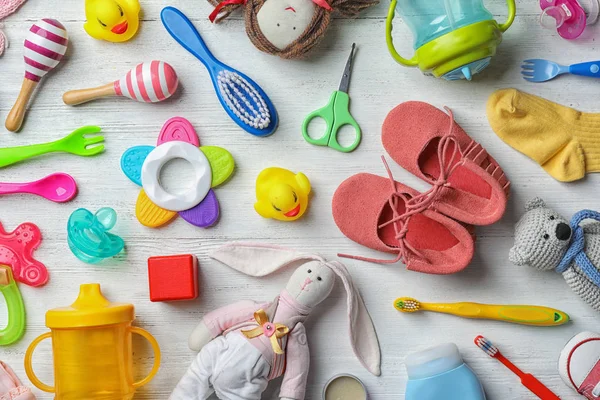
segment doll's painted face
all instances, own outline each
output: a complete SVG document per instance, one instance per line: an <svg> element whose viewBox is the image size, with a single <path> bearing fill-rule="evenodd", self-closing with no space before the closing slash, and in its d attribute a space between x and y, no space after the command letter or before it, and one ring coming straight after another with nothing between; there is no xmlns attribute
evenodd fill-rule
<svg viewBox="0 0 600 400"><path fill-rule="evenodd" d="M310 0L266 0L257 14L257 21L261 31L268 41L272 43L278 49L282 50L298 39L311 23L316 6L314 2Z"/></svg>

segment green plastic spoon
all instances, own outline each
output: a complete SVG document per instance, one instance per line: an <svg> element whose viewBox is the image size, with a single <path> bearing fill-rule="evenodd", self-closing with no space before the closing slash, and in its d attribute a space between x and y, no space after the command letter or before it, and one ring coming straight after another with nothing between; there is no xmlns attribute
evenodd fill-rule
<svg viewBox="0 0 600 400"><path fill-rule="evenodd" d="M101 131L101 128L97 126L84 126L74 131L67 136L59 140L53 142L40 144L0 149L0 167L11 165L33 157L52 152L65 152L81 156L92 156L100 153L104 151L104 137L96 135L88 137L83 137L86 135L95 134Z"/></svg>

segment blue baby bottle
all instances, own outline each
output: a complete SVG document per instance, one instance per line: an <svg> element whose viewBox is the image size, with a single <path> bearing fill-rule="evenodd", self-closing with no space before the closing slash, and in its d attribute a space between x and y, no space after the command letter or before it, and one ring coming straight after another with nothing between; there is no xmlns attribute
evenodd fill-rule
<svg viewBox="0 0 600 400"><path fill-rule="evenodd" d="M406 389L405 400L486 400L485 394L482 386L474 372L464 362L456 345L452 343L448 343L420 352L408 355L405 362L409 378Z"/></svg>

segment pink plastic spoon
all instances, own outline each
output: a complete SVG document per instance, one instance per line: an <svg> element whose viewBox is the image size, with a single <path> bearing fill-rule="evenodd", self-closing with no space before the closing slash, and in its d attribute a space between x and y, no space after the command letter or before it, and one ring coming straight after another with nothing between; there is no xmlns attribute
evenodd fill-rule
<svg viewBox="0 0 600 400"><path fill-rule="evenodd" d="M73 177L64 173L54 173L34 182L24 183L0 183L0 195L6 194L25 193L38 195L54 202L60 203L69 201L74 198L77 192L77 186Z"/></svg>

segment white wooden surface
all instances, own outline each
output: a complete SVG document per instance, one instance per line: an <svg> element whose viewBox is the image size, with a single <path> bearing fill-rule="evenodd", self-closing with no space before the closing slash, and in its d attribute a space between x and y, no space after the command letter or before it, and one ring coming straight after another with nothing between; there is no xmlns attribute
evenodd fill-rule
<svg viewBox="0 0 600 400"><path fill-rule="evenodd" d="M158 376L137 394L138 399L165 399L195 356L186 346L188 334L205 312L243 298L270 299L280 291L291 270L263 279L248 278L206 257L209 251L232 240L257 240L335 256L337 252L375 255L344 237L333 223L330 201L337 186L348 176L363 171L384 175L380 128L387 111L406 100L420 100L453 108L457 121L499 161L514 184L506 218L492 227L478 228L477 253L471 265L462 273L443 277L407 272L403 265L384 266L355 262L347 262L377 326L383 357L381 378L370 376L354 358L346 334L345 296L341 284L308 321L312 358L306 399L319 399L324 384L334 373L353 373L365 381L372 399L402 399L407 378L403 362L406 354L443 342L454 341L482 380L490 400L534 399L510 372L476 348L471 341L478 334L484 334L523 370L533 373L564 399L578 398L558 377L557 362L560 349L571 336L583 330L600 331L598 315L571 292L560 275L513 266L506 258L513 239L513 227L528 199L538 194L567 217L581 208L598 208L599 175L571 184L559 184L533 162L504 144L490 129L485 114L486 98L496 88L516 87L585 111L600 111L599 81L568 76L545 84L529 84L519 77L520 60L541 56L567 64L598 58L595 37L600 27L588 28L588 37L571 43L537 25L537 1L519 1L517 18L489 68L472 82L443 82L397 65L387 53L384 36L387 0L355 20L334 20L325 40L306 61L286 61L258 52L247 39L240 14L215 27L206 19L212 8L201 0L143 0L143 21L139 34L130 43L116 44L94 40L83 31L84 1L32 0L4 22L12 44L0 61L0 118L5 119L20 88L23 68L21 43L30 25L39 18L56 17L68 27L71 41L67 59L43 81L20 133L0 132L1 146L16 146L58 139L81 125L98 124L104 129L107 152L92 159L63 154L50 155L0 170L0 181L30 181L60 170L74 175L81 192L73 202L60 205L30 196L5 196L0 198L0 222L9 230L28 220L40 226L45 240L35 255L47 265L52 278L44 288L21 287L28 314L26 335L18 344L0 349L0 359L8 362L29 385L23 369L24 350L36 336L46 331L43 315L47 309L72 303L82 282L99 282L110 300L135 303L138 324L151 332L162 346L163 362ZM238 167L233 178L216 192L221 204L221 220L209 230L196 229L179 218L163 229L146 229L135 220L134 208L138 190L119 170L121 152L133 145L153 144L165 119L178 115L188 118L196 128L203 144L223 146L233 153ZM257 80L276 104L281 122L273 137L260 139L244 133L228 118L215 97L206 69L167 34L158 16L165 5L177 6L192 19L216 56ZM393 299L406 294L424 301L467 301L540 304L560 308L573 316L571 325L549 329L461 319L437 314L399 315L392 306ZM325 103L338 84L350 46L355 41L358 47L350 91L352 113L363 128L364 138L358 150L348 155L306 144L298 129L306 113ZM124 99L108 99L73 108L63 105L60 97L65 90L103 84L118 78L136 63L154 59L170 62L179 74L182 86L176 97L159 105L143 104ZM262 219L253 211L255 176L267 166L279 166L306 173L315 189L307 215L295 224ZM80 206L94 211L103 206L116 208L119 218L115 231L126 241L126 253L96 266L83 264L68 251L65 226L70 213ZM195 253L200 261L201 296L196 301L171 304L149 302L146 265L148 256ZM41 345L34 359L37 373L45 382L52 382L52 362L49 344ZM151 364L149 348L136 340L136 367L140 376ZM396 19L395 40L408 55L412 41L408 29ZM421 190L427 186L394 164L395 178ZM503 0L488 1L487 6L502 21L507 13ZM176 163L166 173L172 187L184 183ZM277 382L271 384L264 398L277 398ZM40 399L53 398L35 389Z"/></svg>

